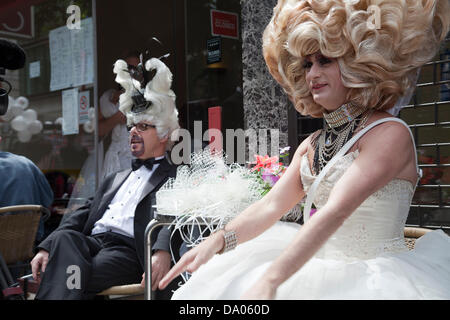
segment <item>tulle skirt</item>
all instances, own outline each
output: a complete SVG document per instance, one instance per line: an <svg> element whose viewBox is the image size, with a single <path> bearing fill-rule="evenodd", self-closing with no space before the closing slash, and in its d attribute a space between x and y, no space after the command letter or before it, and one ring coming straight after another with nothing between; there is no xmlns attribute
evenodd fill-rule
<svg viewBox="0 0 450 320"><path fill-rule="evenodd" d="M450 238L440 229L426 234L416 241L414 250L392 253L384 253L373 259L348 261L313 257L305 265L278 288L276 298L285 300L298 299L450 299ZM294 223L279 222L258 237L239 246L234 250L221 255L217 255L195 272L190 279L175 292L172 299L183 299L230 300L237 299L260 278L269 266L292 240L301 226Z"/></svg>

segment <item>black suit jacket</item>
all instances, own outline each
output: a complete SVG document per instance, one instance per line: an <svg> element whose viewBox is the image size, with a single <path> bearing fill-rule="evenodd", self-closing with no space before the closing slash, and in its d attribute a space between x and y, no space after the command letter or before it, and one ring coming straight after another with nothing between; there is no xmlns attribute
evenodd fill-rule
<svg viewBox="0 0 450 320"><path fill-rule="evenodd" d="M101 218L120 187L124 182L131 172L131 168L108 176L99 187L94 197L88 200L85 205L73 212L67 214L57 229L38 245L37 249L43 249L50 252L51 244L55 236L57 231L69 229L78 231L90 236L95 223ZM163 184L171 177L176 177L176 166L170 163L167 157L160 164L150 178L143 191L135 212L134 223L134 236L136 249L143 271L145 266L144 257L144 235L147 224L154 218L154 209L153 207L156 203L156 193ZM152 233L152 249L170 251L170 231L166 226L157 231Z"/></svg>

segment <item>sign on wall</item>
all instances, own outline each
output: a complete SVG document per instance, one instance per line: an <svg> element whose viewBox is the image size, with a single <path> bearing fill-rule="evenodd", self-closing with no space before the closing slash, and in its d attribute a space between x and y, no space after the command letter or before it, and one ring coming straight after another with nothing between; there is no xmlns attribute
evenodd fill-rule
<svg viewBox="0 0 450 320"><path fill-rule="evenodd" d="M83 124L88 122L89 120L89 115L90 99L90 95L89 91L84 91L79 93L79 124Z"/></svg>
<svg viewBox="0 0 450 320"><path fill-rule="evenodd" d="M94 79L93 36L93 26L92 17L81 20L81 29L70 29L66 26L64 26L54 29L49 32L49 42L50 52L51 72L50 89L51 91L93 83Z"/></svg>
<svg viewBox="0 0 450 320"><path fill-rule="evenodd" d="M79 104L78 106L79 96L77 87L72 89L62 91L62 114L63 118L62 129L62 134L64 135L79 134Z"/></svg>
<svg viewBox="0 0 450 320"><path fill-rule="evenodd" d="M235 39L239 39L239 17L237 13L222 11L212 9L210 10L211 22L211 32L213 36L220 36Z"/></svg>
<svg viewBox="0 0 450 320"><path fill-rule="evenodd" d="M0 36L2 35L14 37L29 38L34 38L34 13L33 6L25 4L24 5L20 5L13 9L9 10L1 10L0 15Z"/></svg>
<svg viewBox="0 0 450 320"><path fill-rule="evenodd" d="M207 40L207 65L219 62L221 61L221 38L219 37L214 37Z"/></svg>

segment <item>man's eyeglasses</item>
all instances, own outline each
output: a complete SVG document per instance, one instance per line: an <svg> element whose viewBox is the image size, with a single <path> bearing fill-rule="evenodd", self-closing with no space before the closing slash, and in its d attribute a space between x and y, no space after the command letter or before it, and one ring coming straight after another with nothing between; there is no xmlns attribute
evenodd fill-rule
<svg viewBox="0 0 450 320"><path fill-rule="evenodd" d="M149 128L155 128L155 126L150 124L144 123L137 123L139 124L134 124L126 127L129 132L134 127L136 127L137 131L140 132L146 131Z"/></svg>

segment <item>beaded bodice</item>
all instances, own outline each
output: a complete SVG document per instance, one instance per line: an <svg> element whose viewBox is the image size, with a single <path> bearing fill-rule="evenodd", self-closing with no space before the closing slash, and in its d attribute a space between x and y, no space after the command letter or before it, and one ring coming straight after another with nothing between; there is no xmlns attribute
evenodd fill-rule
<svg viewBox="0 0 450 320"><path fill-rule="evenodd" d="M330 238L322 248L317 252L316 257L321 258L345 260L366 259L373 258L384 252L394 252L407 250L404 242L403 231L415 187L408 180L393 179L389 183L366 199L344 223ZM318 209L325 204L334 185L350 166L359 153L355 151L345 155L330 169L318 186L315 198L313 202ZM311 172L306 154L302 157L301 168L301 179L306 193L316 177Z"/></svg>

